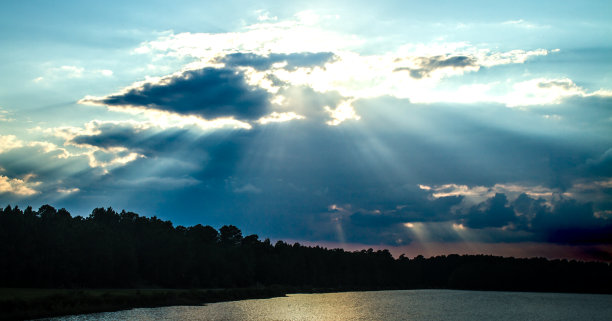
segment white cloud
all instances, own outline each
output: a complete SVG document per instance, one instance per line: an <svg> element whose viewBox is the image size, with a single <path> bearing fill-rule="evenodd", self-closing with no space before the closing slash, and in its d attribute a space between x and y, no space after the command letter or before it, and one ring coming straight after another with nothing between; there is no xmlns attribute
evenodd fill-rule
<svg viewBox="0 0 612 321"><path fill-rule="evenodd" d="M566 192L574 198L585 202L604 203L608 203L610 198L610 191L612 188L612 178L606 178L608 179L596 180L582 180L576 183Z"/></svg>
<svg viewBox="0 0 612 321"><path fill-rule="evenodd" d="M612 91L606 90L601 90L590 92L586 89L576 84L570 78L536 78L528 80L516 82L494 82L486 84L473 84L460 86L456 89L437 91L437 96L433 101L429 96L432 92L427 92L423 97L423 102L430 102L441 101L459 103L467 103L492 102L502 104L508 107L523 107L544 105L559 104L569 97L588 97L593 96L608 97L612 97ZM556 115L550 115L546 118L558 120L560 116Z"/></svg>
<svg viewBox="0 0 612 321"><path fill-rule="evenodd" d="M443 184L445 185L433 186L419 185L419 188L424 190L431 191L432 198L438 198L460 196L464 197L466 199L471 203L479 203L490 197L494 195L493 189L483 186L478 186L470 187L466 185L450 184Z"/></svg>
<svg viewBox="0 0 612 321"><path fill-rule="evenodd" d="M458 205L452 208L453 211L461 211L483 202L499 193L504 194L510 202L516 200L521 194L525 194L534 199L539 199L544 200L544 205L553 208L555 201L562 199L573 199L581 202L590 203L606 203L609 198L609 190L612 189L612 179L594 180L586 180L582 179L574 182L568 189L563 190L556 188L551 188L539 185L533 185L517 183L501 183L490 186L472 186L457 184L446 184L433 186L421 185L417 185L420 189L428 192L432 198L439 198L457 196L463 197L462 202ZM596 216L608 217L609 213L605 210L597 210Z"/></svg>
<svg viewBox="0 0 612 321"><path fill-rule="evenodd" d="M262 54L270 52L282 53L303 52L336 51L342 48L355 47L364 43L364 40L346 36L320 28L317 22L319 18L313 11L299 12L290 20L269 22L269 20L245 27L242 31L223 33L184 33L176 34L170 33L161 37L157 40L143 43L136 49L134 53L150 53L181 57L189 56L201 59L205 61L211 61L222 53L243 52L250 52Z"/></svg>
<svg viewBox="0 0 612 321"><path fill-rule="evenodd" d="M272 112L272 113L257 120L257 123L259 123L263 125L274 122L284 122L294 120L305 119L305 117L301 115L297 114L293 112L283 112L285 113Z"/></svg>
<svg viewBox="0 0 612 321"><path fill-rule="evenodd" d="M109 77L113 75L113 71L108 69L95 69L87 70L83 67L70 65L64 65L59 67L52 67L46 68L43 75L33 79L33 82L38 83L45 83L49 81L58 81L68 79L79 79L87 77Z"/></svg>
<svg viewBox="0 0 612 321"><path fill-rule="evenodd" d="M279 17L275 16L271 16L269 12L264 10L257 10L256 12L258 15L257 20L260 21L277 21Z"/></svg>
<svg viewBox="0 0 612 321"><path fill-rule="evenodd" d="M65 194L72 194L80 191L80 189L78 188L58 188L57 191L58 193Z"/></svg>
<svg viewBox="0 0 612 321"><path fill-rule="evenodd" d="M583 88L577 85L571 80L567 78L548 79L544 78L537 78L531 80L520 82L513 85L513 91L501 100L509 107L539 105L554 104L558 104L565 98L573 96L581 96L583 97L595 95L595 93L589 93ZM598 93L604 95L606 93Z"/></svg>
<svg viewBox="0 0 612 321"><path fill-rule="evenodd" d="M59 151L59 154L55 157L60 158L67 158L74 155L69 152L65 148L57 146L56 144L44 141L32 141L27 144L27 146L33 147L37 147L41 148L44 153L49 153Z"/></svg>
<svg viewBox="0 0 612 321"><path fill-rule="evenodd" d="M144 158L145 156L141 154L134 152L129 151L126 147L120 147L102 148L91 146L89 150L83 154L89 158L89 163L90 167L95 168L100 168L104 169L104 173L107 173L109 168L115 168L113 167L123 166L139 158ZM98 152L104 153L106 157L110 158L110 160L104 161L98 159Z"/></svg>
<svg viewBox="0 0 612 321"><path fill-rule="evenodd" d="M19 140L15 135L3 135L5 136L0 135L0 153L2 153L12 149L23 147L23 141Z"/></svg>
<svg viewBox="0 0 612 321"><path fill-rule="evenodd" d="M60 66L62 67L51 69L54 71L52 72L57 72L63 74L64 77L71 78L81 78L85 69L82 67L74 66L70 66L64 65L66 66Z"/></svg>
<svg viewBox="0 0 612 321"><path fill-rule="evenodd" d="M140 54L150 54L154 57L192 57L198 60L187 65L181 70L163 77L149 77L123 89L118 95L139 87L167 82L186 71L206 67L224 67L219 57L238 52L267 56L272 53L331 52L336 56L322 66L285 69L283 64L274 64L267 70L259 70L248 66L236 67L243 71L249 84L267 90L270 94L270 102L283 110L257 120L261 124L302 118L290 105L287 87L307 86L320 93L335 92L346 98L339 106L324 107L331 119L327 121L327 125L337 125L346 120L360 118L350 103L358 99L385 96L391 96L419 103L450 102L463 103L496 102L510 107L555 104L570 96L612 95L612 92L603 90L590 93L567 78L555 79L539 78L517 82L470 83L450 89L439 85L443 79L502 65L521 64L536 56L545 56L558 51L545 49L498 51L473 45L467 42L406 43L389 52L363 55L360 50L368 46L367 40L355 36L329 31L324 26L328 17L322 17L311 11L300 12L291 19L279 21L265 10L255 11L259 18L259 22L234 32L218 33L180 33L166 32L155 40L141 43L133 52ZM206 130L227 127L250 129L251 123L230 118L208 119L193 115L189 116L135 106L109 107L109 110L141 115L157 126L165 128L173 127L196 126ZM84 104L96 104L104 98L88 96L78 102ZM525 26L530 25L521 19L503 23L508 25ZM84 72L76 67L62 66L65 70L77 74ZM112 71L106 69L103 74L112 75Z"/></svg>
<svg viewBox="0 0 612 321"><path fill-rule="evenodd" d="M572 194L568 192L562 192L561 190L545 187L538 185L528 185L511 183L505 184L496 184L492 186L472 186L457 184L447 184L434 186L418 185L420 189L430 192L433 198L437 198L457 196L462 196L464 205L471 206L482 202L498 193L505 194L509 200L514 200L521 194L525 194L533 198L549 201L558 196L570 197Z"/></svg>
<svg viewBox="0 0 612 321"><path fill-rule="evenodd" d="M607 189L611 189L612 187L612 178L605 180L594 181L588 182L582 182L574 185L572 189L579 190L594 190Z"/></svg>
<svg viewBox="0 0 612 321"><path fill-rule="evenodd" d="M262 22L254 24L236 32L220 33L168 33L153 41L142 43L134 52L168 56L183 57L187 56L198 58L197 62L187 65L184 70L201 68L205 66L221 67L218 57L237 52L250 53L266 56L270 53L332 52L337 57L320 68L298 68L289 71L279 65L263 71L248 67L241 67L247 76L250 84L260 86L272 94L274 101L281 86L308 86L318 92L335 91L348 98L354 99L378 97L387 95L425 103L448 101L471 103L481 101L506 103L512 106L523 103L533 103L551 101L548 96L530 101L515 99L512 95L494 94L490 90L493 84L478 84L466 85L459 90L445 91L437 87L442 79L501 65L520 64L535 56L546 56L552 52L545 49L500 51L474 46L466 42L433 43L425 44L407 43L387 53L365 55L360 53L360 49L369 46L366 40L355 36L329 31L322 27L328 17L321 17L311 11L297 13L293 19L281 21L266 18L266 13L261 11ZM342 114L329 112L336 115L330 124L340 123L342 119L358 119L357 115L346 106L341 109ZM270 75L280 80L279 84L272 84ZM524 20L507 22L513 24L524 24Z"/></svg>
<svg viewBox="0 0 612 321"><path fill-rule="evenodd" d="M550 26L546 25L541 25L534 23L529 22L522 19L519 19L515 20L511 20L503 22L502 21L502 25L515 27L520 28L529 29L546 28L550 28Z"/></svg>
<svg viewBox="0 0 612 321"><path fill-rule="evenodd" d="M45 141L35 141L25 142L19 139L14 135L7 135L3 136L0 136L0 153L2 153L14 149L25 147L37 147L41 149L43 153L60 152L55 156L58 158L67 158L73 155L64 148L60 147L53 143Z"/></svg>
<svg viewBox="0 0 612 321"><path fill-rule="evenodd" d="M347 100L340 103L336 108L332 109L328 106L325 106L325 111L329 113L332 119L326 122L327 124L332 126L336 126L347 120L358 120L361 118L356 113L354 109L351 104L353 100Z"/></svg>
<svg viewBox="0 0 612 321"><path fill-rule="evenodd" d="M63 158L70 157L87 157L90 168L99 168L103 169L103 173L107 173L109 169L125 165L140 158L144 158L145 156L136 152L131 151L124 147L112 147L104 148L87 144L81 144L71 141L78 136L87 136L96 135L101 133L100 127L108 124L115 125L127 124L137 131L151 128L153 125L147 122L127 121L102 121L94 120L87 123L82 127L72 127L70 126L46 129L45 132L64 139L66 146L72 146L81 150L74 152L68 152L65 148L60 148L48 143L35 142L36 145L53 150L54 146L59 150L64 152L57 157Z"/></svg>
<svg viewBox="0 0 612 321"><path fill-rule="evenodd" d="M32 188L42 183L39 182L29 182L33 175L26 175L23 179L15 178L10 178L6 176L0 175L0 193L9 193L14 194L20 196L31 196L40 192Z"/></svg>
<svg viewBox="0 0 612 321"><path fill-rule="evenodd" d="M4 110L1 106L0 109L0 122L11 122L15 120L16 119L11 118L7 115L11 114L6 110Z"/></svg>
<svg viewBox="0 0 612 321"><path fill-rule="evenodd" d="M101 74L103 76L109 77L113 75L113 71L111 70L105 69L100 70L96 71Z"/></svg>

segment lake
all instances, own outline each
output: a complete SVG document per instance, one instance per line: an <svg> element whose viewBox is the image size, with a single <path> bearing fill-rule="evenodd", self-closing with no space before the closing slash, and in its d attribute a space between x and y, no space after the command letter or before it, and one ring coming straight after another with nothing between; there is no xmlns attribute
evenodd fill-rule
<svg viewBox="0 0 612 321"><path fill-rule="evenodd" d="M351 292L316 294L292 294L285 297L215 303L202 306L179 306L155 308L142 308L123 311L63 317L47 320L70 320L74 321L95 320L279 320L415 320L599 320L612 320L612 295L541 293L465 291L453 290L402 290L396 291Z"/></svg>

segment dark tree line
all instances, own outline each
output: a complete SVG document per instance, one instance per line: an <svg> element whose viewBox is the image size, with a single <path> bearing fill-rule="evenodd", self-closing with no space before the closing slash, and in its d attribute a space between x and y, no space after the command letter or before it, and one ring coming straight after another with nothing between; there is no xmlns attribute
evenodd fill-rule
<svg viewBox="0 0 612 321"><path fill-rule="evenodd" d="M260 240L257 235L243 236L241 231L233 225L226 225L217 230L210 226L174 227L171 222L124 211L118 213L111 208L95 208L87 218L79 216L73 217L64 209L57 210L51 206L45 205L36 211L29 207L23 210L9 206L0 211L0 287L99 288L130 288L153 287L182 288L213 288L281 285L303 289L389 289L434 288L612 293L612 265L600 262L585 262L537 258L521 259L479 255L453 255L425 258L421 256L411 259L402 256L395 260L388 250L365 250L353 252L292 244L279 241L272 245L269 239Z"/></svg>

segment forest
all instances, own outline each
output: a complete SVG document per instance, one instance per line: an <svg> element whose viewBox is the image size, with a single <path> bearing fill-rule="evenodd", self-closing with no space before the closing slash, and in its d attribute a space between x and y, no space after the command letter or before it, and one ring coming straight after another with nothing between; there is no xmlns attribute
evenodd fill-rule
<svg viewBox="0 0 612 321"><path fill-rule="evenodd" d="M0 210L0 288L179 288L186 289L286 286L302 291L313 291L317 289L350 290L443 288L452 289L612 293L612 265L602 262L586 262L571 260L550 260L543 258L512 258L483 255L449 255L426 258L422 256L394 258L388 250L373 250L349 251L292 244L279 241L272 244L269 239L260 240L258 235L243 235L240 229L232 225L226 225L217 230L210 226L175 226L170 222L125 211L117 212L111 208L95 208L88 217L73 216L66 210L44 205L36 211L29 207L24 210L9 206Z"/></svg>

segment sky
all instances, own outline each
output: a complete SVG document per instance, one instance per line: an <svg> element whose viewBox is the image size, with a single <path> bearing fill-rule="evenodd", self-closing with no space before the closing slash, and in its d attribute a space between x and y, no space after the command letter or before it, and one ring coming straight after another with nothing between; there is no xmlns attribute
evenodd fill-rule
<svg viewBox="0 0 612 321"><path fill-rule="evenodd" d="M605 1L517 1L493 4L489 1L386 1L378 5L368 1L146 1L2 1L0 10L0 206L38 207L46 203L85 217L96 207L112 207L172 221L176 225L236 225L246 234L345 249L386 248L396 255L484 254L612 261L612 22L612 3Z"/></svg>

